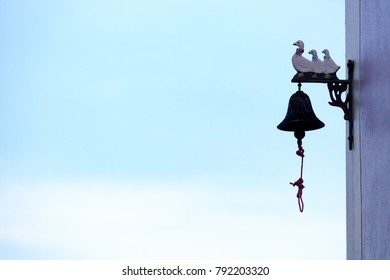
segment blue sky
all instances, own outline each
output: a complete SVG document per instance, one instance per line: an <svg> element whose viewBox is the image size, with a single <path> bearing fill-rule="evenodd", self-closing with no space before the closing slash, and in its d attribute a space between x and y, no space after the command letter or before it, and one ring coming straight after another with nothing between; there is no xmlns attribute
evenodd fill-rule
<svg viewBox="0 0 390 280"><path fill-rule="evenodd" d="M301 38L305 43L305 56L310 49L329 49L334 60L342 67L338 74L342 79L345 74L344 1L266 1L177 1L117 1L8 1L2 0L0 6L0 159L0 259L327 259L345 259L345 125L341 110L327 105L329 97L325 85L304 85L302 89L309 94L316 114L327 125L322 130L307 133L303 143L305 150L304 190L305 212L299 213L294 189L288 183L299 178L300 159L295 155L296 141L292 134L279 131L275 127L284 118L289 97L298 89L290 81L295 73L290 61L296 47L291 44Z"/></svg>

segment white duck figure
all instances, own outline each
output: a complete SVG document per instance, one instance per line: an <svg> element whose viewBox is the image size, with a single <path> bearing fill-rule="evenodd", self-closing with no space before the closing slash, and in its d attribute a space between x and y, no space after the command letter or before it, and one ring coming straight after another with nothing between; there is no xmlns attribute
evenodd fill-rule
<svg viewBox="0 0 390 280"><path fill-rule="evenodd" d="M340 68L340 66L339 66L334 62L330 56L328 49L325 49L321 52L325 54L323 63L325 68L325 74L332 74L337 72Z"/></svg>
<svg viewBox="0 0 390 280"><path fill-rule="evenodd" d="M312 64L311 61L302 56L302 54L304 51L304 45L303 41L299 40L292 45L298 46L295 53L292 57L292 63L294 68L297 72L304 73L309 72L313 72L312 68Z"/></svg>
<svg viewBox="0 0 390 280"><path fill-rule="evenodd" d="M312 71L317 74L321 74L325 73L325 69L323 61L322 61L318 58L317 51L314 49L313 49L308 53L312 55Z"/></svg>

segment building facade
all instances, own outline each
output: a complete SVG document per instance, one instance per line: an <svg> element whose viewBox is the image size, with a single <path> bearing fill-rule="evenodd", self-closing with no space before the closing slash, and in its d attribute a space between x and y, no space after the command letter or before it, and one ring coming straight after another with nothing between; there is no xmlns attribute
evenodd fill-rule
<svg viewBox="0 0 390 280"><path fill-rule="evenodd" d="M347 259L390 259L390 0L346 0L346 59L353 59L355 64L353 106L354 110L354 146L352 151L347 150Z"/></svg>

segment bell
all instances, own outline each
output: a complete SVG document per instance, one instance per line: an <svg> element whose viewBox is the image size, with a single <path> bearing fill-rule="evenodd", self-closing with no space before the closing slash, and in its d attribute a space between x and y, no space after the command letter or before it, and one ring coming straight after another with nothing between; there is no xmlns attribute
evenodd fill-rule
<svg viewBox="0 0 390 280"><path fill-rule="evenodd" d="M285 118L277 127L279 129L285 131L294 131L294 135L299 141L303 139L305 135L305 131L307 131L319 129L325 126L325 124L317 118L314 112L308 95L301 91L299 86L298 91L291 96L289 101L288 108Z"/></svg>

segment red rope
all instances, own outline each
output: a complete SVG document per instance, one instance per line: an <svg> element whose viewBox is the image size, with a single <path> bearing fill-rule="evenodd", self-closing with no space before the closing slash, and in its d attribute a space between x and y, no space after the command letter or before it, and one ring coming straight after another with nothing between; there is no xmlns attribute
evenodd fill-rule
<svg viewBox="0 0 390 280"><path fill-rule="evenodd" d="M297 155L301 157L301 165L300 178L296 181L294 183L290 183L291 185L299 187L298 188L297 196L298 200L298 204L300 212L303 212L304 208L304 203L302 198L303 188L304 188L303 181L304 183L302 176L303 176L303 172L304 154L304 148L303 150L302 145L299 141L298 144L298 150L296 153Z"/></svg>

